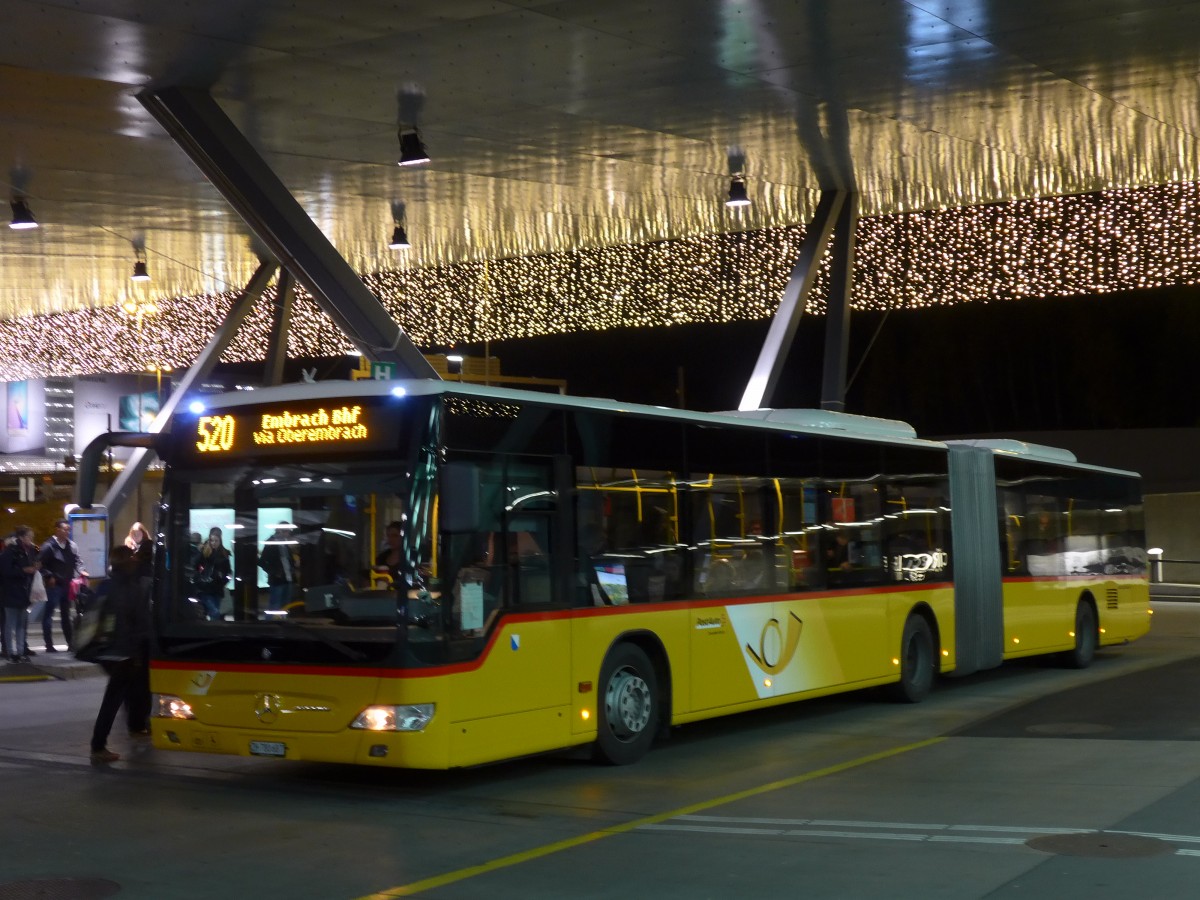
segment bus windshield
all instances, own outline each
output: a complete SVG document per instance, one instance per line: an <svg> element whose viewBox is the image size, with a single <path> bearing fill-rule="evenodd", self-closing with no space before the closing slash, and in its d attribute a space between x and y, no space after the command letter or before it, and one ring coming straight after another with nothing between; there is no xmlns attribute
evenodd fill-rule
<svg viewBox="0 0 1200 900"><path fill-rule="evenodd" d="M165 657L187 658L193 651L207 658L306 663L404 664L409 642L436 641L442 624L434 602L427 481L410 475L394 461L249 465L174 471L164 486L164 552L159 565L157 616L160 650Z"/></svg>

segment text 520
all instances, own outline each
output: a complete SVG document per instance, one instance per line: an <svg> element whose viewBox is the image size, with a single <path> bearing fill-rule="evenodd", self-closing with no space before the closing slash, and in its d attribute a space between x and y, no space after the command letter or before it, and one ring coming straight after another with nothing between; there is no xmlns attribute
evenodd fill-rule
<svg viewBox="0 0 1200 900"><path fill-rule="evenodd" d="M232 448L235 438L235 421L232 415L222 416L203 416L198 419L196 448L201 452L211 452L228 451Z"/></svg>

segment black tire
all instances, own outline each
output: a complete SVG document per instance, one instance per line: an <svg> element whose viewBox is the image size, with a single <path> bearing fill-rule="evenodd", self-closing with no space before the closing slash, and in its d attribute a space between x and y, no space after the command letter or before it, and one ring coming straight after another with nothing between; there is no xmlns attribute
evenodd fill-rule
<svg viewBox="0 0 1200 900"><path fill-rule="evenodd" d="M913 614L906 621L900 647L900 680L886 687L889 698L896 702L916 703L928 696L935 682L938 666L932 632L928 623L923 616Z"/></svg>
<svg viewBox="0 0 1200 900"><path fill-rule="evenodd" d="M657 732L661 709L656 672L649 658L641 648L631 643L621 643L610 650L601 668L598 708L598 733L594 753L598 760L614 765L628 765L640 759L649 749Z"/></svg>
<svg viewBox="0 0 1200 900"><path fill-rule="evenodd" d="M1075 669L1082 669L1088 667L1094 659L1098 644L1098 626L1095 609L1087 600L1080 600L1077 606L1075 620L1075 648L1060 655L1062 666Z"/></svg>

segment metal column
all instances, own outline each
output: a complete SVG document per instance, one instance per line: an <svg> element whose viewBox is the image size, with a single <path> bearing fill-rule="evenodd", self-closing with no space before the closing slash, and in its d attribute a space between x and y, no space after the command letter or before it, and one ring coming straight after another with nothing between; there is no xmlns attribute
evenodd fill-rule
<svg viewBox="0 0 1200 900"><path fill-rule="evenodd" d="M819 268L820 262L834 230L834 224L846 203L847 192L840 190L822 190L815 214L804 239L797 262L786 285L780 305L772 322L739 406L740 410L762 409L764 401L770 402L796 332L807 298Z"/></svg>
<svg viewBox="0 0 1200 900"><path fill-rule="evenodd" d="M405 333L318 228L272 170L206 91L172 86L161 90L146 89L137 98L217 188L264 244L306 289L367 359L394 362L398 370L414 377L435 379L439 377Z"/></svg>
<svg viewBox="0 0 1200 900"><path fill-rule="evenodd" d="M153 434L161 431L183 398L195 384L210 373L231 341L246 316L264 292L277 268L275 262L262 262L241 296L235 301L227 316L162 407L150 426L149 432ZM134 450L128 463L109 489L102 502L109 512L110 522L116 519L120 511L133 493L151 459L151 451L143 447ZM81 503L92 498L83 498L81 493Z"/></svg>

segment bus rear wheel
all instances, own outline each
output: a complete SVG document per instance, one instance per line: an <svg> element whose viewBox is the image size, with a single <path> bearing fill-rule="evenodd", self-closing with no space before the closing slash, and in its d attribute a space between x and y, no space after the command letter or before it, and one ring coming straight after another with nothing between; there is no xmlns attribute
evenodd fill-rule
<svg viewBox="0 0 1200 900"><path fill-rule="evenodd" d="M886 688L888 696L896 702L917 703L924 699L931 691L935 680L937 663L932 632L926 619L922 615L914 614L909 616L905 624L900 647L900 680Z"/></svg>
<svg viewBox="0 0 1200 900"><path fill-rule="evenodd" d="M1073 649L1065 652L1060 657L1062 664L1068 668L1081 669L1088 667L1094 658L1098 643L1098 625L1094 608L1087 600L1080 600L1077 606L1075 621L1075 645Z"/></svg>
<svg viewBox="0 0 1200 900"><path fill-rule="evenodd" d="M602 666L600 680L601 694L598 712L598 731L595 751L596 759L615 765L625 765L637 761L649 750L658 726L660 710L656 672L648 656L639 646L623 642L610 650Z"/></svg>

